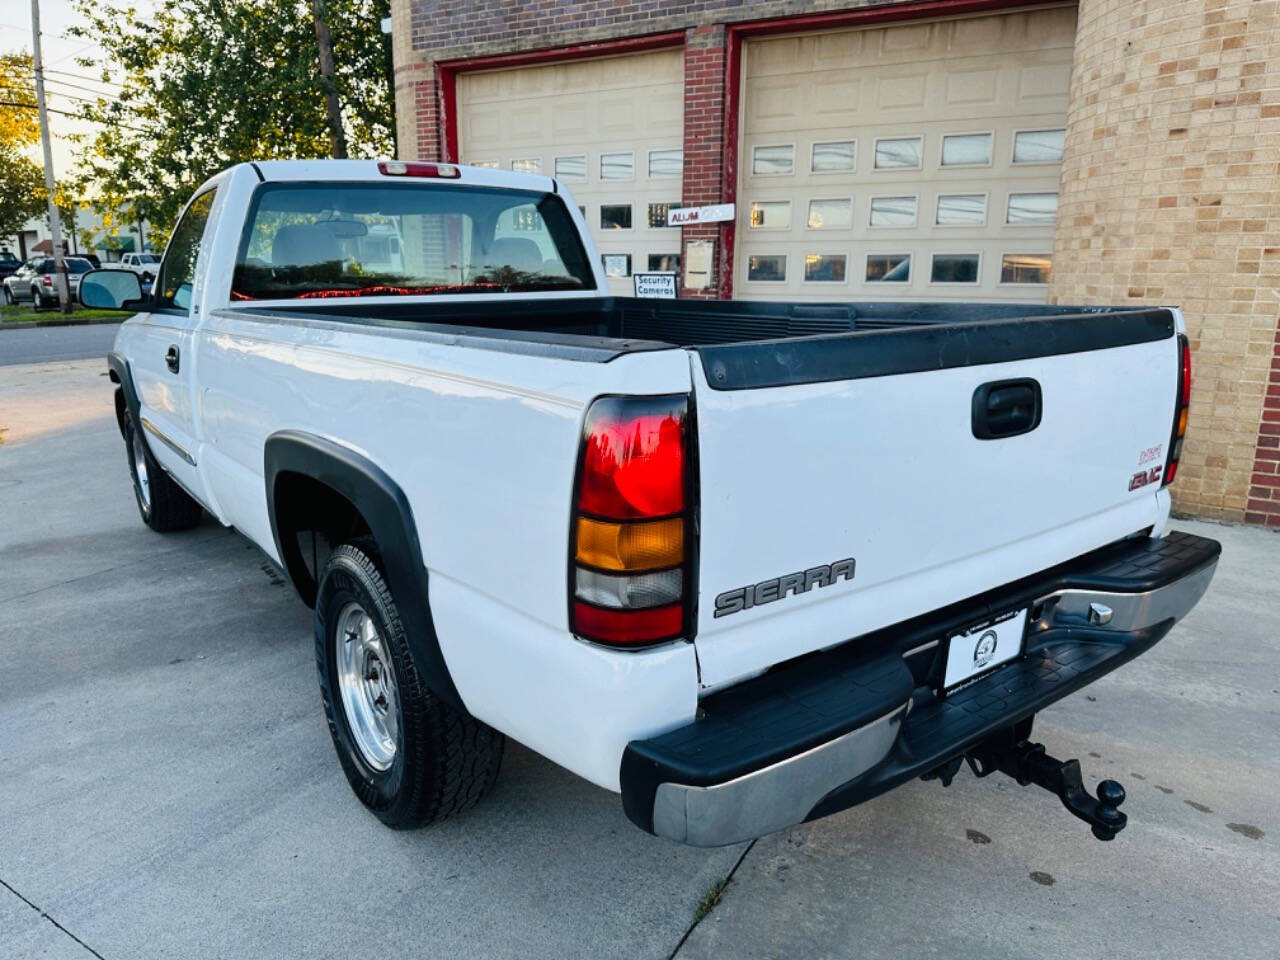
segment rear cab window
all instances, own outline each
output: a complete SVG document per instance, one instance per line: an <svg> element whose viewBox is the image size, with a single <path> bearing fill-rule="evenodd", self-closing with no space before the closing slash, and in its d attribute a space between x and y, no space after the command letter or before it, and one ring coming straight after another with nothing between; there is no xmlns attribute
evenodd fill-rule
<svg viewBox="0 0 1280 960"><path fill-rule="evenodd" d="M577 230L560 196L548 192L470 185L286 182L262 184L255 194L240 245L232 288L233 301L353 297L594 290L594 275Z"/></svg>

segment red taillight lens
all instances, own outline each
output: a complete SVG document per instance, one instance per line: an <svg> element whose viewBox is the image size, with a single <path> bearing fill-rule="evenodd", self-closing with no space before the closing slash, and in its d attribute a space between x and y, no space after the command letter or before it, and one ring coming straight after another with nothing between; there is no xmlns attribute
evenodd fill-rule
<svg viewBox="0 0 1280 960"><path fill-rule="evenodd" d="M632 647L674 639L689 629L689 555L688 398L684 395L657 397L605 397L594 401L585 418L573 520L569 587L571 628L576 635L601 643Z"/></svg>
<svg viewBox="0 0 1280 960"><path fill-rule="evenodd" d="M51 276L47 275L43 275L42 282L44 286L52 286Z"/></svg>
<svg viewBox="0 0 1280 960"><path fill-rule="evenodd" d="M379 172L387 176L400 176L434 178L455 179L460 176L460 170L456 166L449 164L391 161L383 161L378 164Z"/></svg>
<svg viewBox="0 0 1280 960"><path fill-rule="evenodd" d="M684 479L683 414L669 409L629 416L615 407L614 397L593 404L586 426L585 447L579 508L585 512L603 517L621 519L662 517L679 513L684 507Z"/></svg>
<svg viewBox="0 0 1280 960"><path fill-rule="evenodd" d="M1179 374L1177 388L1177 402L1175 408L1173 429L1171 435L1169 453L1163 475L1163 485L1167 486L1173 481L1176 475L1188 423L1192 378L1191 361L1189 339L1181 333L1178 337L1179 361Z"/></svg>

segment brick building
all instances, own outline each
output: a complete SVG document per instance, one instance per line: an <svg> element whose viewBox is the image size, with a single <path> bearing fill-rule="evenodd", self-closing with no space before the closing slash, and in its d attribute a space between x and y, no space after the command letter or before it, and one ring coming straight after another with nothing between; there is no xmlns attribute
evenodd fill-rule
<svg viewBox="0 0 1280 960"><path fill-rule="evenodd" d="M569 184L597 238L615 293L630 292L630 272L680 268L682 296L765 299L1006 299L1035 302L1180 305L1187 317L1196 361L1192 425L1174 494L1177 509L1205 516L1280 526L1280 3L1275 0L1104 0L1031 4L1014 0L920 0L865 2L674 0L392 0L397 116L402 155L552 173ZM668 205L736 204L736 219L722 224L665 227ZM692 254L710 249L711 272L694 274Z"/></svg>

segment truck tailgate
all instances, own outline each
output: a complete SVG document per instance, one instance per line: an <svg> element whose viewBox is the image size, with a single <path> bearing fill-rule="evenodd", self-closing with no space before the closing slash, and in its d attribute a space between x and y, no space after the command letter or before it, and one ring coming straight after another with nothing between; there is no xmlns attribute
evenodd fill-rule
<svg viewBox="0 0 1280 960"><path fill-rule="evenodd" d="M695 392L700 488L697 649L703 687L721 687L791 658L841 642L1018 579L1160 522L1161 481L1135 484L1134 477L1165 465L1176 403L1178 358L1174 311L1139 310L1126 313L993 321L698 348L691 354ZM1036 426L1016 435L983 440L984 424L1001 425L1002 402L989 406L979 388L1009 380L1019 403L1038 389L1041 408Z"/></svg>

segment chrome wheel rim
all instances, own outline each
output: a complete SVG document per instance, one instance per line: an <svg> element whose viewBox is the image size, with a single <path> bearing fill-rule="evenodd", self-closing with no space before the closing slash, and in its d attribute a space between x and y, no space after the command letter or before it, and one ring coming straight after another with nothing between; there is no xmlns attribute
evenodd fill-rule
<svg viewBox="0 0 1280 960"><path fill-rule="evenodd" d="M386 645L373 620L360 604L353 602L344 607L338 617L336 643L338 685L347 722L356 746L366 764L376 771L383 772L390 768L395 759L400 716L398 697L392 664Z"/></svg>
<svg viewBox="0 0 1280 960"><path fill-rule="evenodd" d="M142 438L136 426L132 432L131 448L135 477L136 488L144 509L149 510L151 505L149 479L146 462L145 451Z"/></svg>

